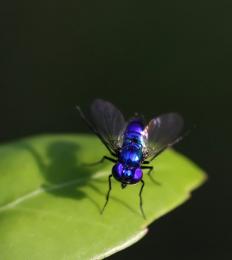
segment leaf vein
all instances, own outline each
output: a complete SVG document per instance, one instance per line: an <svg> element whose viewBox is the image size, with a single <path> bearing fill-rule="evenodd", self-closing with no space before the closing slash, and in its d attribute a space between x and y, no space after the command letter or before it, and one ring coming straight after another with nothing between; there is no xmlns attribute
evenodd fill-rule
<svg viewBox="0 0 232 260"><path fill-rule="evenodd" d="M40 187L37 189L20 197L19 197L13 201L10 202L0 207L0 212L11 209L22 203L39 195L48 191L58 190L66 187L74 185L85 180L85 178L78 178L67 182L61 183L49 187L43 188L45 187ZM97 172L91 179L96 179L106 175L106 172L100 171L101 172Z"/></svg>

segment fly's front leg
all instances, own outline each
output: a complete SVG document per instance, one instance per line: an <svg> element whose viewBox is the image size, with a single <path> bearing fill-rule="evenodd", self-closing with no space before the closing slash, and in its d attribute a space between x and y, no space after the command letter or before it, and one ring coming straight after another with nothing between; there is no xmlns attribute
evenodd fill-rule
<svg viewBox="0 0 232 260"><path fill-rule="evenodd" d="M109 186L108 191L106 195L106 200L104 205L101 211L101 213L102 215L104 211L107 204L109 200L110 193L112 188L111 182L111 178L113 177L112 173L111 176L110 174L108 178Z"/></svg>
<svg viewBox="0 0 232 260"><path fill-rule="evenodd" d="M147 173L151 180L151 181L157 185L161 185L161 183L160 183L153 178L151 174L154 168L153 166L144 166L144 165L140 168L145 169L149 169Z"/></svg>
<svg viewBox="0 0 232 260"><path fill-rule="evenodd" d="M146 218L143 208L143 206L142 193L145 183L142 179L141 181L142 185L140 189L139 195L140 203L140 210L144 219L146 219Z"/></svg>
<svg viewBox="0 0 232 260"><path fill-rule="evenodd" d="M106 160L108 160L114 163L118 162L117 161L116 159L106 156L103 156L99 161L92 163L85 164L83 165L90 166L94 166L102 163Z"/></svg>
<svg viewBox="0 0 232 260"><path fill-rule="evenodd" d="M140 168L144 169L148 169L150 170L146 173L149 175L150 175L154 168L153 166L143 166Z"/></svg>

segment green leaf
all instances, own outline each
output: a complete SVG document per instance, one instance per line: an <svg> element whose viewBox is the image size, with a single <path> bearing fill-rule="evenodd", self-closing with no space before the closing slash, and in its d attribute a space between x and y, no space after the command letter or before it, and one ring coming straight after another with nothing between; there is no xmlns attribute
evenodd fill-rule
<svg viewBox="0 0 232 260"><path fill-rule="evenodd" d="M132 185L122 190L119 182L113 180L111 197L103 215L99 213L105 201L105 195L108 189L108 176L111 172L112 163L106 162L99 166L89 167L82 165L99 160L107 152L103 145L95 137L87 135L46 135L30 138L26 138L14 143L0 145L0 249L1 259L8 260L20 260L31 259L35 260L84 259L101 259L127 247L139 240L146 234L148 224L176 207L189 198L190 192L204 181L206 176L199 168L183 156L172 150L168 150L158 157L153 163L155 167L154 178L163 185L155 185L145 173L144 175L145 186L143 194L144 210L148 219L143 219L140 212L138 195L141 185Z"/></svg>

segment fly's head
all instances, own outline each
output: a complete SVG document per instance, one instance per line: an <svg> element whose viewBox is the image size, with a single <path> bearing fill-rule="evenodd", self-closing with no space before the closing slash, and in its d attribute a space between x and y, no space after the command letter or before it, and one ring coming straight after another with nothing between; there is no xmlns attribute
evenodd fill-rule
<svg viewBox="0 0 232 260"><path fill-rule="evenodd" d="M113 166L112 171L114 178L123 184L134 184L142 180L143 174L142 169L139 167L129 167L119 162Z"/></svg>

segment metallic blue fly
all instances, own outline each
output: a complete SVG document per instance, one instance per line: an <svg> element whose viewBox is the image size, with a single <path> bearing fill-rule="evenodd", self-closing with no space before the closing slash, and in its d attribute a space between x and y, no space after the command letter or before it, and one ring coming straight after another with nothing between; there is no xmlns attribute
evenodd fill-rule
<svg viewBox="0 0 232 260"><path fill-rule="evenodd" d="M112 174L109 175L109 189L106 196L106 201L102 210L103 212L108 202L111 189L111 178L113 177L121 183L121 187L124 188L129 184L134 184L141 182L141 188L139 193L141 213L145 219L145 216L142 205L142 192L145 184L143 178L143 169L148 169L149 177L154 167L148 164L162 152L167 148L172 146L183 138L182 137L178 137L183 126L183 119L178 113L170 113L154 118L146 125L143 118L136 115L128 121L125 120L121 112L111 103L97 98L92 104L90 108L90 114L87 118L79 107L77 107L81 117L87 124L90 129L96 134L114 158L105 156L98 162L93 164L101 163L106 159L116 164L112 167Z"/></svg>

